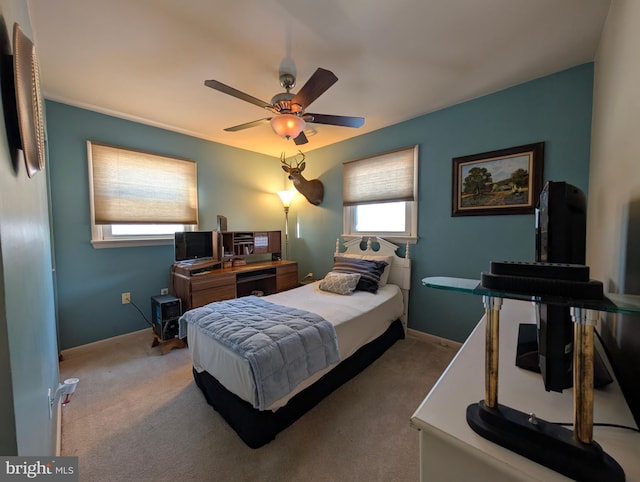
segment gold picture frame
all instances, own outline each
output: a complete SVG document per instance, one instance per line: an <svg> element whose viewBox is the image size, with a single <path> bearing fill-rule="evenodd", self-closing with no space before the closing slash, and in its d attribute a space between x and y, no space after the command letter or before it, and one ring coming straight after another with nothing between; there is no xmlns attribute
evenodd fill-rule
<svg viewBox="0 0 640 482"><path fill-rule="evenodd" d="M13 59L16 106L20 141L24 156L28 176L31 177L45 167L45 140L43 100L40 88L40 78L38 61L34 44L22 31L18 23L14 24L13 38L14 52Z"/></svg>
<svg viewBox="0 0 640 482"><path fill-rule="evenodd" d="M527 214L532 214L537 204L542 187L543 175L544 141L520 146L477 154L453 158L452 169L452 216Z"/></svg>

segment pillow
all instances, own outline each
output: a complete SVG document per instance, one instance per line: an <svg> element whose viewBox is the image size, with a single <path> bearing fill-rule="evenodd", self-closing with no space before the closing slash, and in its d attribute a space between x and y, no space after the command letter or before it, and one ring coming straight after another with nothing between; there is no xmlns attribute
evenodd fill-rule
<svg viewBox="0 0 640 482"><path fill-rule="evenodd" d="M378 284L380 288L387 284L393 259L393 256L373 255L366 255L347 253L345 253L341 256L361 259L372 260L385 261L389 264L385 268L383 273Z"/></svg>
<svg viewBox="0 0 640 482"><path fill-rule="evenodd" d="M319 288L324 291L327 291L342 295L350 295L355 289L361 276L355 273L347 273L329 272L319 284Z"/></svg>
<svg viewBox="0 0 640 482"><path fill-rule="evenodd" d="M385 261L369 260L346 257L340 257L334 257L333 272L354 273L361 275L355 290L366 291L373 293L377 292L381 276L385 267L389 264Z"/></svg>

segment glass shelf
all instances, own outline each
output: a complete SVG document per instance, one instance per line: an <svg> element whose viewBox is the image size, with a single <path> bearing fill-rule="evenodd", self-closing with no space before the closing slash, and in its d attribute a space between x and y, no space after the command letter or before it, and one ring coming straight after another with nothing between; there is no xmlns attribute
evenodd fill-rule
<svg viewBox="0 0 640 482"><path fill-rule="evenodd" d="M607 293L603 299L597 300L584 300L547 295L543 296L494 290L483 287L479 280L448 277L428 277L422 279L422 284L428 287L477 295L549 304L562 304L577 308L627 314L640 314L640 295L626 295Z"/></svg>
<svg viewBox="0 0 640 482"><path fill-rule="evenodd" d="M624 472L618 463L600 448L593 440L593 367L593 345L595 313L604 311L613 313L640 314L640 296L609 294L599 300L583 300L566 297L520 293L485 288L479 280L448 277L428 277L421 280L424 286L456 292L482 295L485 308L485 399L467 406L467 423L478 435L576 480L611 480L624 481ZM552 423L538 418L533 424L529 413L516 410L498 403L499 330L501 301L504 298L546 304L561 304L571 307L571 318L574 323L573 360L573 387L574 411L573 432Z"/></svg>

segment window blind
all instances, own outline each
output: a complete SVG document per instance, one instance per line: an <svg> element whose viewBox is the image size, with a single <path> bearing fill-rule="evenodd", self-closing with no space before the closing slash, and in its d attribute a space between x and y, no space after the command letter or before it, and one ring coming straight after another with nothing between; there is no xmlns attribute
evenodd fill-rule
<svg viewBox="0 0 640 482"><path fill-rule="evenodd" d="M195 161L173 158L89 142L89 166L91 170L95 224L142 224L146 223L161 224L197 224L197 181Z"/></svg>
<svg viewBox="0 0 640 482"><path fill-rule="evenodd" d="M349 206L363 204L402 201L414 201L416 197L417 185L417 153L418 145L410 148L394 151L363 159L343 163L343 206Z"/></svg>

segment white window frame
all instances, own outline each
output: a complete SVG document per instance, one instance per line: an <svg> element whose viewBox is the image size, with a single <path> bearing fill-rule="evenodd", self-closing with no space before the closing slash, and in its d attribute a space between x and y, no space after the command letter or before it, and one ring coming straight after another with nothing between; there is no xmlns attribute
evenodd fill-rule
<svg viewBox="0 0 640 482"><path fill-rule="evenodd" d="M358 206L345 206L343 209L343 237L348 239L351 238L371 236L379 236L384 238L393 242L399 242L403 243L408 242L412 244L416 243L418 238L417 233L417 209L415 201L405 201L405 226L409 228L403 232L392 231L357 231L355 225L355 211Z"/></svg>
<svg viewBox="0 0 640 482"><path fill-rule="evenodd" d="M95 249L108 248L133 247L146 246L171 245L174 243L175 234L155 234L133 235L112 235L112 225L108 224L95 224L94 198L92 156L91 151L91 141L87 141L88 178L90 199L91 243ZM198 231L198 224L193 225L182 225L182 231Z"/></svg>
<svg viewBox="0 0 640 482"><path fill-rule="evenodd" d="M92 216L92 237L91 242L94 248L106 248L129 247L143 246L170 245L174 243L174 234L170 234L154 235L150 234L140 235L113 235L111 225L95 225L93 213ZM198 231L198 225L182 225L182 231Z"/></svg>
<svg viewBox="0 0 640 482"><path fill-rule="evenodd" d="M343 231L342 238L349 239L370 236L379 236L394 242L416 244L418 239L418 174L419 154L418 145L412 146L414 159L414 185L415 201L405 201L405 227L407 228L404 232L376 231L374 232L356 231L356 211L357 205L343 207Z"/></svg>

